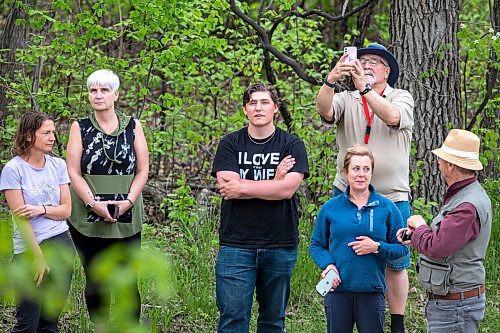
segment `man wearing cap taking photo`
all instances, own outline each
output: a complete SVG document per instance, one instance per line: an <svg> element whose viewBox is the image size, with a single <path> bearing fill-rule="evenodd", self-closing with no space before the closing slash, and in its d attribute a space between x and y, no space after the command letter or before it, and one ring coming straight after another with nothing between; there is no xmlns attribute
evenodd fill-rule
<svg viewBox="0 0 500 333"><path fill-rule="evenodd" d="M411 235L411 239L403 243L410 245L420 253L418 265L419 283L427 292L427 303L425 309L428 332L437 333L459 332L468 333L478 332L480 323L484 316L486 298L484 285L485 279L484 259L490 237L492 220L492 211L490 199L476 178L476 171L483 168L479 158L480 140L476 135L466 130L452 129L445 140L441 148L432 151L438 158L439 170L447 185L442 206L437 216L433 219L430 228L421 215L411 216L408 220L408 231L401 228L398 232L398 239L401 243L403 231Z"/></svg>
<svg viewBox="0 0 500 333"><path fill-rule="evenodd" d="M382 45L371 43L367 47L358 49L358 58L353 62L346 62L347 54L341 57L338 62L325 78L317 96L316 108L326 126L337 125L336 138L339 151L337 158L337 172L334 183L334 196L342 193L347 186L347 182L341 171L347 148L355 143L364 144L372 150L375 160L372 182L378 193L395 203L402 215L404 222L410 215L409 158L413 124L414 100L408 91L393 88L399 76L399 65L394 56ZM408 276L406 270L410 262L409 255L397 260L388 262L386 273L387 290L386 295L391 315L391 333L404 333L404 315L408 291ZM336 82L345 76L351 76L356 90L335 93Z"/></svg>

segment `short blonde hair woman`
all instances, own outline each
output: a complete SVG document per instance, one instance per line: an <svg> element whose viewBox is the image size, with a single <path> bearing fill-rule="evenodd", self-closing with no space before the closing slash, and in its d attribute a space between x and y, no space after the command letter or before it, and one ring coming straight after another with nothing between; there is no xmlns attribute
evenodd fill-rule
<svg viewBox="0 0 500 333"><path fill-rule="evenodd" d="M327 320L328 332L352 332L355 323L359 333L383 333L385 317L385 298L384 294L386 289L385 274L387 260L397 259L408 254L408 248L397 241L396 231L404 225L401 214L395 204L378 194L370 183L373 174L374 160L372 152L366 147L356 144L347 149L343 169L349 186L342 194L331 199L321 207L315 224L310 247L310 254L315 263L323 270L321 274L324 279L329 270L334 270L339 275L331 281L333 288L325 297L324 303Z"/></svg>

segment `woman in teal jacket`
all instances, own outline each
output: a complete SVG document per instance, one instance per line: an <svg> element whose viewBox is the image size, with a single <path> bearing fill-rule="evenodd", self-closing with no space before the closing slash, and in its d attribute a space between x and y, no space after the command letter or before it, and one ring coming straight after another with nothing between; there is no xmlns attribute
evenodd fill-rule
<svg viewBox="0 0 500 333"><path fill-rule="evenodd" d="M324 299L328 331L337 333L352 332L355 322L360 333L383 333L385 314L385 275L386 261L399 258L407 254L409 249L398 242L396 236L397 230L404 226L399 210L391 201L380 196L370 184L374 165L374 157L369 149L356 144L347 150L343 168L349 185L343 194L331 199L322 206L317 218L310 246L311 257L322 270L322 278L331 268L340 275L333 282L334 290L327 294Z"/></svg>

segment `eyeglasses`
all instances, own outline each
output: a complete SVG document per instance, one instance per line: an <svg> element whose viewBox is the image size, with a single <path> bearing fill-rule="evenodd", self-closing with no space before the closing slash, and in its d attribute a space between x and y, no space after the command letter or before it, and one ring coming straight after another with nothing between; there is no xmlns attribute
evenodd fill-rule
<svg viewBox="0 0 500 333"><path fill-rule="evenodd" d="M385 66L385 67L389 67L390 66L382 61L383 60L372 58L360 58L359 60L362 66L363 66L367 63L372 66L377 66L375 65L381 64Z"/></svg>

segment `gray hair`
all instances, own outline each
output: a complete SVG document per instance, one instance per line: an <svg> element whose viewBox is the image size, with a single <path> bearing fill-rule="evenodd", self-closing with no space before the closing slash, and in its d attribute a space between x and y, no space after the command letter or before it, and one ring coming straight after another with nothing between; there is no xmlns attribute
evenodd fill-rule
<svg viewBox="0 0 500 333"><path fill-rule="evenodd" d="M113 71L105 69L101 69L94 72L88 77L87 82L87 88L89 89L94 86L99 85L110 87L113 91L118 90L119 86L120 86L120 82L119 78Z"/></svg>

